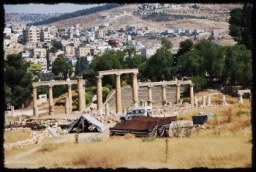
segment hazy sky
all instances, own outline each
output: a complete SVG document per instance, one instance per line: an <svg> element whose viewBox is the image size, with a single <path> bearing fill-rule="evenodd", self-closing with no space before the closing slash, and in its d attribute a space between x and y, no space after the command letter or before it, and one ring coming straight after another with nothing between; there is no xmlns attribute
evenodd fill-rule
<svg viewBox="0 0 256 172"><path fill-rule="evenodd" d="M10 5L4 4L5 13L45 13L43 14L52 13L66 13L75 12L75 11L89 8L101 5L104 5L102 4L83 4L83 5L68 3L61 3L52 5L46 4L20 4Z"/></svg>

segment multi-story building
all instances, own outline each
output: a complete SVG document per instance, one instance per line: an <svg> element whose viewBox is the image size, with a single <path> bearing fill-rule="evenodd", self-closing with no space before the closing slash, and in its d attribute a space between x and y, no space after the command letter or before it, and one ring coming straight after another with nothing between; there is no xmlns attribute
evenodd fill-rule
<svg viewBox="0 0 256 172"><path fill-rule="evenodd" d="M4 47L9 46L11 43L11 39L7 37L5 39L4 37L3 45L4 43Z"/></svg>
<svg viewBox="0 0 256 172"><path fill-rule="evenodd" d="M47 71L47 61L45 57L42 57L38 59L38 64L41 64L41 71Z"/></svg>
<svg viewBox="0 0 256 172"><path fill-rule="evenodd" d="M65 46L63 46L63 51L64 49L65 54L67 57L71 57L75 56L75 46L67 45Z"/></svg>
<svg viewBox="0 0 256 172"><path fill-rule="evenodd" d="M42 30L40 33L40 41L43 42L50 42L51 41L50 37L50 33L47 31Z"/></svg>
<svg viewBox="0 0 256 172"><path fill-rule="evenodd" d="M46 57L46 49L44 48L35 48L34 51L34 57L38 57L36 56L42 57Z"/></svg>
<svg viewBox="0 0 256 172"><path fill-rule="evenodd" d="M12 54L17 54L23 51L23 48L15 47L4 47L4 57L6 60L7 55Z"/></svg>
<svg viewBox="0 0 256 172"><path fill-rule="evenodd" d="M94 53L94 49L90 47L82 46L84 47L80 47L76 48L75 52L75 56L81 58L79 57L84 57L88 55L93 55Z"/></svg>
<svg viewBox="0 0 256 172"><path fill-rule="evenodd" d="M29 58L31 54L30 51L26 51L22 53L22 57L25 58Z"/></svg>
<svg viewBox="0 0 256 172"><path fill-rule="evenodd" d="M156 51L154 47L148 47L146 48L142 48L141 51L141 55L146 56L148 58L154 54L156 53Z"/></svg>
<svg viewBox="0 0 256 172"><path fill-rule="evenodd" d="M3 33L10 34L11 32L11 28L6 27L5 26L4 31Z"/></svg>
<svg viewBox="0 0 256 172"><path fill-rule="evenodd" d="M25 28L27 29L23 30L23 37L25 42L40 42L40 29L36 27L32 26L29 28Z"/></svg>

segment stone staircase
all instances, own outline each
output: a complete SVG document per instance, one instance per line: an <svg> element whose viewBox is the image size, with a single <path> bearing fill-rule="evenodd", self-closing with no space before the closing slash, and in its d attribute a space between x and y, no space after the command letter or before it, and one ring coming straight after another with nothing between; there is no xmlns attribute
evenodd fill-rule
<svg viewBox="0 0 256 172"><path fill-rule="evenodd" d="M122 106L127 106L131 107L132 105L132 88L122 88L121 91ZM162 103L162 87L160 86L154 86L156 87L152 87L152 95L153 105L161 105ZM166 89L166 98L168 102L171 102L176 103L176 86L167 86ZM138 96L139 104L141 100L148 100L148 87L139 87L138 94ZM105 103L108 103L110 107L111 106L116 106L116 102L115 97L116 92L115 91ZM185 87L181 85L180 90L181 95L185 90Z"/></svg>

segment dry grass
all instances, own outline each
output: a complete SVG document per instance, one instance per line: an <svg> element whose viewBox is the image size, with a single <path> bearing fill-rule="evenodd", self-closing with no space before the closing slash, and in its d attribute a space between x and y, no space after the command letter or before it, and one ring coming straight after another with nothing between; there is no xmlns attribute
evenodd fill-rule
<svg viewBox="0 0 256 172"><path fill-rule="evenodd" d="M126 135L122 137L115 136L106 141L92 142L81 142L77 144L73 142L59 143L54 143L44 142L40 149L33 153L28 155L22 159L24 163L15 165L15 167L20 168L24 167L31 168L36 168L40 167L53 168L109 168L114 169L123 167L133 169L140 168L157 169L161 168L176 169L189 169L195 167L220 168L248 168L252 167L252 145L251 115L244 112L251 112L251 103L245 99L244 104L240 104L236 103L236 98L228 97L228 102L234 102L234 104L229 106L220 106L217 108L188 111L178 116L186 120L191 120L193 115L195 115L202 111L211 113L216 115L206 122L207 129L200 129L196 131L188 138L169 138L168 149L168 159L165 163L166 154L165 156L166 145L165 138L156 138L149 141L144 138L136 138L132 135ZM28 150L28 148L24 148L20 150L5 151L6 156L12 156L19 152L23 152ZM55 157L53 158L45 158L47 157Z"/></svg>
<svg viewBox="0 0 256 172"><path fill-rule="evenodd" d="M28 139L31 133L34 132L41 132L39 131L35 131L28 129L30 130L13 130L8 132L4 132L4 143L12 143L22 140Z"/></svg>
<svg viewBox="0 0 256 172"><path fill-rule="evenodd" d="M141 138L126 138L114 137L108 141L85 143L85 142L77 144L73 143L48 144L44 145L36 152L26 157L27 161L30 161L30 168L44 167L49 168L100 168L111 168L113 169L122 167L129 168L143 168L156 169L160 168L179 169L187 169L195 167L222 168L251 167L251 154L252 144L241 138L191 138L181 139L175 138L169 139L169 151L167 163L165 161L165 139L161 138L158 138L151 142L143 142ZM55 157L49 159L45 157Z"/></svg>

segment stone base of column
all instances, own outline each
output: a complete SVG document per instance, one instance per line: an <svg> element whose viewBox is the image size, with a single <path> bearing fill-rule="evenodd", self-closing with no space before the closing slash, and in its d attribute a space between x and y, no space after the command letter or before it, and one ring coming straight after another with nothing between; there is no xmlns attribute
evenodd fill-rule
<svg viewBox="0 0 256 172"><path fill-rule="evenodd" d="M222 102L222 105L227 105L227 102Z"/></svg>
<svg viewBox="0 0 256 172"><path fill-rule="evenodd" d="M98 110L97 112L97 116L98 115L102 116L102 110Z"/></svg>
<svg viewBox="0 0 256 172"><path fill-rule="evenodd" d="M147 101L148 106L152 106L152 101L150 100Z"/></svg>
<svg viewBox="0 0 256 172"><path fill-rule="evenodd" d="M38 117L38 107L37 106L33 108L33 116Z"/></svg>
<svg viewBox="0 0 256 172"><path fill-rule="evenodd" d="M167 105L167 101L165 100L163 100L162 103L163 106Z"/></svg>
<svg viewBox="0 0 256 172"><path fill-rule="evenodd" d="M53 106L50 106L49 109L49 115L54 115L54 110Z"/></svg>

